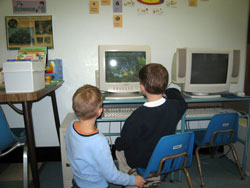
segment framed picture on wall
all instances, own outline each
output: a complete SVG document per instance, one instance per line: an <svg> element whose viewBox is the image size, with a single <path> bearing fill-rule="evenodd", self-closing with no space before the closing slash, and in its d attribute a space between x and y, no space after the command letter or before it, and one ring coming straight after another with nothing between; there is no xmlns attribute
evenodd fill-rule
<svg viewBox="0 0 250 188"><path fill-rule="evenodd" d="M5 22L6 28L6 34L7 48L12 50L21 48L22 47L33 47L42 46L47 47L50 49L54 48L53 47L53 39L52 20L52 16L6 16Z"/></svg>

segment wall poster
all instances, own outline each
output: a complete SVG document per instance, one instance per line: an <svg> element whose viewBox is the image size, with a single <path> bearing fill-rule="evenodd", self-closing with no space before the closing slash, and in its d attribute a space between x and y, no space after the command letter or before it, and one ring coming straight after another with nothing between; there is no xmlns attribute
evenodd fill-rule
<svg viewBox="0 0 250 188"><path fill-rule="evenodd" d="M12 0L13 9L13 13L15 14L22 13L33 14L37 14L46 13L46 0Z"/></svg>
<svg viewBox="0 0 250 188"><path fill-rule="evenodd" d="M149 5L155 5L164 3L164 0L137 0L138 2Z"/></svg>
<svg viewBox="0 0 250 188"><path fill-rule="evenodd" d="M52 21L52 16L6 16L5 19L6 30L6 34L7 48L10 49L19 49L20 47L37 46L44 46L49 48L53 48L53 42Z"/></svg>

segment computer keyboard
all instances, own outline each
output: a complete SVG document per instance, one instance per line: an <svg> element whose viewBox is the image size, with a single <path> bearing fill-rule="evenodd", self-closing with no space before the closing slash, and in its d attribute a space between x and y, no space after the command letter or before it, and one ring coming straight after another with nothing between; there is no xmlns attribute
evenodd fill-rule
<svg viewBox="0 0 250 188"><path fill-rule="evenodd" d="M140 93L112 93L110 94L105 96L105 100L131 100L142 99L146 98Z"/></svg>
<svg viewBox="0 0 250 188"><path fill-rule="evenodd" d="M125 119L131 115L133 111L137 109L138 107L142 105L143 104L123 104L121 105L108 105L103 107L102 119Z"/></svg>
<svg viewBox="0 0 250 188"><path fill-rule="evenodd" d="M138 107L142 105L143 104L122 104L120 105L108 105L103 107L102 119L125 119L131 115L133 111L137 109ZM238 112L233 109L227 108L220 108L218 107L214 108L211 107L207 108L191 108L186 110L186 117L210 117L216 114L223 113L227 113Z"/></svg>
<svg viewBox="0 0 250 188"><path fill-rule="evenodd" d="M187 109L186 113L186 117L208 117L212 116L216 114L222 113L226 113L237 112L233 109L225 108L189 108L191 109Z"/></svg>

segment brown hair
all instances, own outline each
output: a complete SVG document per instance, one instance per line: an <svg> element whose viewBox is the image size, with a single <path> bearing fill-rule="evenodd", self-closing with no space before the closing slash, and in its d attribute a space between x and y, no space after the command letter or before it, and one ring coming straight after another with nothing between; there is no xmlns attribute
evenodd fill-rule
<svg viewBox="0 0 250 188"><path fill-rule="evenodd" d="M77 117L82 120L90 119L98 116L98 109L102 107L102 95L100 91L97 87L90 85L85 85L77 89L77 90L74 94L72 100L72 107Z"/></svg>
<svg viewBox="0 0 250 188"><path fill-rule="evenodd" d="M139 78L140 82L145 88L148 93L153 94L160 94L164 92L167 87L168 81L168 72L166 68L163 65L155 63L150 63L143 67L139 72Z"/></svg>

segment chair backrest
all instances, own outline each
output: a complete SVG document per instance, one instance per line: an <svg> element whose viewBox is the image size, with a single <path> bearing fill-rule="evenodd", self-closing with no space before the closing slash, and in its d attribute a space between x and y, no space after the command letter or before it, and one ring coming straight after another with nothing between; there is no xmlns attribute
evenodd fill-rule
<svg viewBox="0 0 250 188"><path fill-rule="evenodd" d="M3 111L0 105L0 154L1 152L1 151L11 146L15 141L15 137L11 131L7 122Z"/></svg>
<svg viewBox="0 0 250 188"><path fill-rule="evenodd" d="M238 129L239 115L236 113L223 113L221 114L217 114L213 116L207 128L206 134L205 134L202 145L207 144L209 144L211 140L213 134L216 132L216 133L213 137L213 139L211 145L211 146L226 145L224 144L234 143L237 141L238 133Z"/></svg>
<svg viewBox="0 0 250 188"><path fill-rule="evenodd" d="M149 162L146 169L140 169L142 168L137 169L138 173L144 177L145 178L146 178L152 173L157 173L159 167L160 161L164 158L176 155L183 153L186 153L188 158L187 159L186 167L190 166L192 162L193 149L194 143L194 133L192 132L184 132L186 133L181 133L173 135L165 136L160 139L153 152ZM185 160L185 155L183 155L172 159L172 158L164 160L163 169L162 167L160 174L164 174L182 168Z"/></svg>

